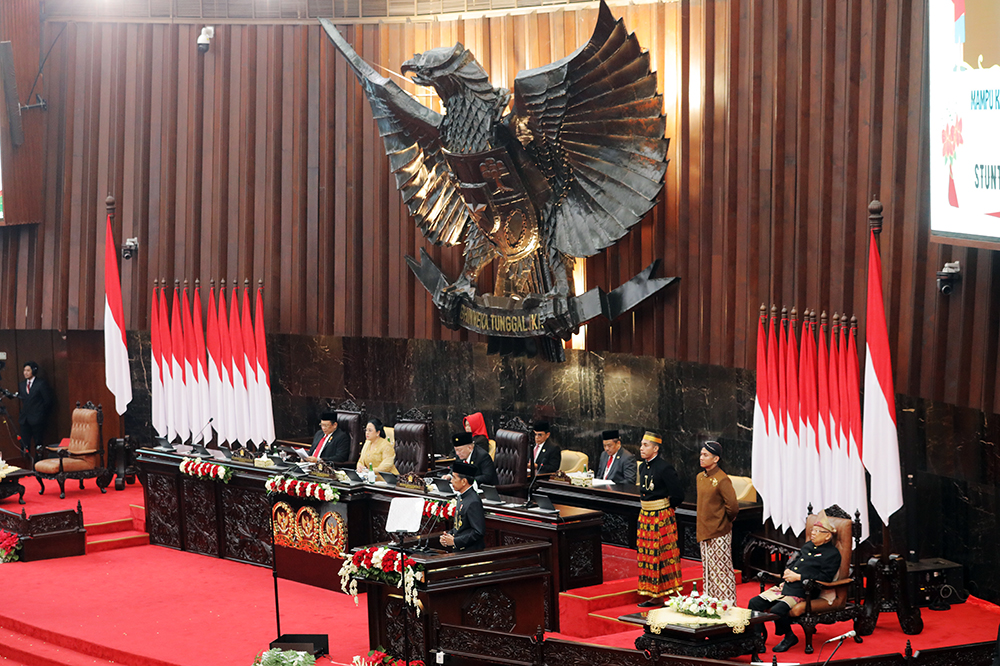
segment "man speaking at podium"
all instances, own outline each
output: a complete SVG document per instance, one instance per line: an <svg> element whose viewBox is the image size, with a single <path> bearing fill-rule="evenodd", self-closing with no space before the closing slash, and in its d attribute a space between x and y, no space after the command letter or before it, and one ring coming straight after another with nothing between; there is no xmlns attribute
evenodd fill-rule
<svg viewBox="0 0 1000 666"><path fill-rule="evenodd" d="M471 484L477 471L475 466L457 460L452 466L451 485L459 495L455 517L455 527L440 536L440 543L446 547L452 547L457 551L477 551L485 549L485 516L482 503L477 493L472 489Z"/></svg>

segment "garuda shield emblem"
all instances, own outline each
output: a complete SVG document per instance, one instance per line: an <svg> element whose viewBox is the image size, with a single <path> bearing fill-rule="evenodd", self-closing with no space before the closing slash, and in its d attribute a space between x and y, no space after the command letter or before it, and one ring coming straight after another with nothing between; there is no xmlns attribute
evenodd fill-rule
<svg viewBox="0 0 1000 666"><path fill-rule="evenodd" d="M370 102L399 191L420 230L430 242L440 245L464 244L464 267L458 278L451 282L422 249L420 261L406 257L412 271L431 294L445 326L470 329L489 336L490 352L542 354L551 360L564 361L563 344L585 321L602 314L611 320L679 278L652 278L658 261L609 294L598 288L573 297L570 287L573 262L611 247L650 210L662 189L668 148L662 104L648 55L603 2L591 41L556 63L517 74L512 91L493 86L475 56L461 45L431 49L403 63L401 71L419 85L433 86L447 111L444 115L424 106L360 58L329 20L320 20L329 37L352 67ZM497 273L493 294L480 294L477 284L480 272L495 261Z"/></svg>

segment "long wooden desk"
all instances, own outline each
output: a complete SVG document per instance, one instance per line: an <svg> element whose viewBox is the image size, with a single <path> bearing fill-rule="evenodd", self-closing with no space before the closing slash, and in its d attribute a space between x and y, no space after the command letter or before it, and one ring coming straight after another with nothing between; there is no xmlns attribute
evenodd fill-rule
<svg viewBox="0 0 1000 666"><path fill-rule="evenodd" d="M275 559L270 526L271 504L263 485L275 471L216 459L234 470L229 484L190 477L179 472L180 454L140 448L137 459L144 488L148 528L151 543L227 559L274 567L280 577L339 591L338 563L325 556L282 548L281 556ZM545 567L552 574L544 597L547 630L558 630L558 592L603 582L601 543L602 514L594 509L557 505L558 513L547 513L510 507L486 506L487 546L508 546L540 540L552 544L544 553ZM336 508L346 526L348 550L390 539L383 529L392 497L419 496L442 500L450 498L380 485L331 483L342 494Z"/></svg>
<svg viewBox="0 0 1000 666"><path fill-rule="evenodd" d="M596 487L583 487L555 481L541 481L537 493L546 495L555 503L601 511L604 517L601 533L603 542L628 548L635 549L640 501L638 485L616 485ZM733 550L734 566L743 567L743 541L754 531L762 527L762 504L758 502L740 502L740 511L734 524L733 539ZM696 503L684 502L676 511L679 544L683 558L701 560L700 549L696 537Z"/></svg>

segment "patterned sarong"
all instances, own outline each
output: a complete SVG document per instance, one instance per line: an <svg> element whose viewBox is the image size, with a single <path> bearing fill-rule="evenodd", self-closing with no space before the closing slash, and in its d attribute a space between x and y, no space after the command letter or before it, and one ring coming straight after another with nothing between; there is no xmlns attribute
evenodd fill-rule
<svg viewBox="0 0 1000 666"><path fill-rule="evenodd" d="M701 541L700 545L703 567L704 593L708 596L723 600L736 601L736 589L731 550L732 532L718 537Z"/></svg>
<svg viewBox="0 0 1000 666"><path fill-rule="evenodd" d="M638 594L657 598L682 587L680 553L677 543L677 532L674 509L669 507L656 510L641 509L638 522L637 541L637 557L639 569Z"/></svg>

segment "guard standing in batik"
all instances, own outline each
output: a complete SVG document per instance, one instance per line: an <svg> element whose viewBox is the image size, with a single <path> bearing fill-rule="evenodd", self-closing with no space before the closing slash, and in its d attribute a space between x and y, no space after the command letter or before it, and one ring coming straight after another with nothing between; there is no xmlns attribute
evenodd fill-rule
<svg viewBox="0 0 1000 666"><path fill-rule="evenodd" d="M703 444L700 455L700 465L703 471L697 475L697 506L696 535L700 546L703 568L704 590L706 595L722 600L736 601L735 577L732 562L732 529L739 507L734 488L727 474L719 467L722 451L721 445L714 441L708 441Z"/></svg>
<svg viewBox="0 0 1000 666"><path fill-rule="evenodd" d="M675 515L675 509L683 500L684 492L674 467L660 455L661 437L654 433L646 431L640 446L640 454L643 460L639 469L639 484L641 492L641 509L638 522L637 545L637 556L639 568L638 593L649 598L637 605L641 607L654 607L662 604L662 597L680 588L682 581Z"/></svg>

